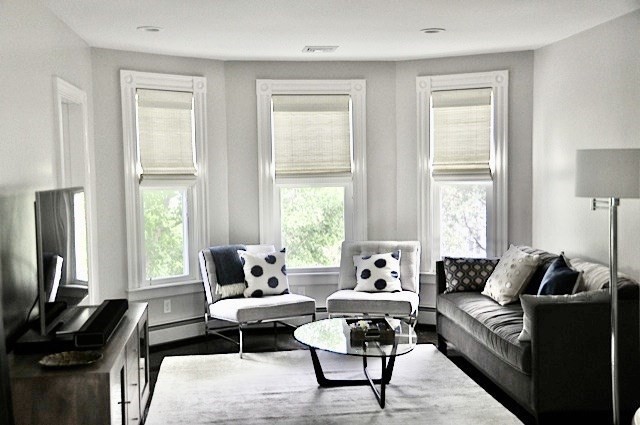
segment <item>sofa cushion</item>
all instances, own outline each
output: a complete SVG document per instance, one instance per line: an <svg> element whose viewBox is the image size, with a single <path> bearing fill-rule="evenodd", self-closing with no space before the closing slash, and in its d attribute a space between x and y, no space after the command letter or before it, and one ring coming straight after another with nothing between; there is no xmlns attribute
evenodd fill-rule
<svg viewBox="0 0 640 425"><path fill-rule="evenodd" d="M536 306L543 304L561 304L587 302L594 302L605 303L609 301L610 296L606 290L593 291L581 292L576 294L533 296L535 295L523 294L520 296L523 313L523 328L517 340L524 342L531 341L531 335L533 323L535 323L535 312Z"/></svg>
<svg viewBox="0 0 640 425"><path fill-rule="evenodd" d="M478 292L482 291L488 279L498 263L500 259L472 258L464 258L444 257L443 262L446 281L445 293L456 292L474 291Z"/></svg>
<svg viewBox="0 0 640 425"><path fill-rule="evenodd" d="M523 293L535 295L538 293L543 277L553 261L558 258L558 255L536 248L523 245L517 246L520 250L529 254L536 255L539 257L540 263L523 292Z"/></svg>
<svg viewBox="0 0 640 425"><path fill-rule="evenodd" d="M545 274L539 289L538 295L562 295L575 293L580 280L581 272L578 271L569 267L564 257L562 255L555 259L552 263Z"/></svg>
<svg viewBox="0 0 640 425"><path fill-rule="evenodd" d="M501 305L504 305L518 301L519 294L523 292L530 279L538 267L540 260L539 256L526 253L512 244L509 249L505 252L488 280L482 293L492 298Z"/></svg>
<svg viewBox="0 0 640 425"><path fill-rule="evenodd" d="M607 288L609 287L609 267L605 265L577 258L569 260L569 266L579 271L583 272L582 278L579 286L577 290L578 292L587 291L592 291ZM636 282L628 276L622 273L618 273L618 290L628 286L637 287L637 282Z"/></svg>
<svg viewBox="0 0 640 425"><path fill-rule="evenodd" d="M502 306L490 298L479 293L469 292L459 292L439 295L437 299L437 312L451 319L502 359L524 373L531 374L531 344L518 341L518 337L522 330L523 324L523 310L519 303Z"/></svg>

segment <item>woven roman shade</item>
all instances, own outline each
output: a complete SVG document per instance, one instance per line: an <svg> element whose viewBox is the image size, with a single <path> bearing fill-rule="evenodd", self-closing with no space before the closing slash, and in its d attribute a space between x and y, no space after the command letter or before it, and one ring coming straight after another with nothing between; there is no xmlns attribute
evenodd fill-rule
<svg viewBox="0 0 640 425"><path fill-rule="evenodd" d="M491 106L492 88L473 89L437 91L432 92L432 135L433 139L431 164L432 168L432 176L434 180L491 180L492 176L490 167L491 147L492 110Z"/></svg>
<svg viewBox="0 0 640 425"><path fill-rule="evenodd" d="M272 95L273 117L273 142L276 178L314 175L325 176L350 175L352 170L350 99L349 95Z"/></svg>
<svg viewBox="0 0 640 425"><path fill-rule="evenodd" d="M137 120L139 157L143 175L159 174L164 175L195 175L197 170L195 166L192 93L188 92L165 91L159 90L137 89Z"/></svg>

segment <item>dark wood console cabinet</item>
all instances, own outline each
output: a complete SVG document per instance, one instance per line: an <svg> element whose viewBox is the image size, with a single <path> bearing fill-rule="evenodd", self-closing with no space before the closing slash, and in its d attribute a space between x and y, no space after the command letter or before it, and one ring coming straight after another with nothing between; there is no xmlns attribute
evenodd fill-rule
<svg viewBox="0 0 640 425"><path fill-rule="evenodd" d="M13 354L9 355L9 365L14 413L16 424L79 424L106 425L125 424L130 425L142 423L149 396L149 381L148 316L146 303L130 303L128 310L109 341L102 349L103 358L93 365L82 367L54 369L45 368L37 364L44 354L29 355Z"/></svg>

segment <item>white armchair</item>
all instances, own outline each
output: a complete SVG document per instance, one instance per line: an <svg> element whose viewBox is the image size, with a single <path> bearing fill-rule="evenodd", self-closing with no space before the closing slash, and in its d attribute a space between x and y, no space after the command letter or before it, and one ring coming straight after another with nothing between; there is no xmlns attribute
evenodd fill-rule
<svg viewBox="0 0 640 425"><path fill-rule="evenodd" d="M415 324L417 320L419 300L419 279L420 243L416 241L344 241L342 245L338 290L327 298L327 311L330 316L388 316L407 320L410 324ZM391 252L401 250L400 263L400 277L402 291L396 292L365 292L355 291L356 283L356 270L353 257L357 255L377 254Z"/></svg>
<svg viewBox="0 0 640 425"><path fill-rule="evenodd" d="M311 316L311 320L315 320L315 299L292 293L254 298L247 298L241 297L221 299L218 289L215 265L210 249L204 249L199 252L199 259L200 269L203 281L205 296L205 334L212 333L239 345L239 352L241 359L243 352L243 329L248 325L267 322L273 322L274 326L283 319L301 316ZM238 326L239 340L237 341L217 332L229 328L229 326L221 328L210 320L215 319L233 323L232 327ZM248 253L266 253L274 251L274 247L267 245L246 245Z"/></svg>

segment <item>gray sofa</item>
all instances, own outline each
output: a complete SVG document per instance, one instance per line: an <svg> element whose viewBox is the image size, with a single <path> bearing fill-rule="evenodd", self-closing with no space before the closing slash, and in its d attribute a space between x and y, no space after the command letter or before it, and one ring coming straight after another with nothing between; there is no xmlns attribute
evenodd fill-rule
<svg viewBox="0 0 640 425"><path fill-rule="evenodd" d="M583 417L610 417L611 405L610 306L606 289L568 296L555 296L557 302L547 303L539 298L525 297L531 342L524 342L517 339L523 328L523 307L521 301L503 306L479 292L461 292L445 293L446 281L443 262L436 264L436 280L438 292L436 307L438 348L446 354L448 343L452 343L458 352L520 405L535 417L538 423L555 423L558 417L570 418L576 415ZM629 279L621 279L619 283L619 358L621 410L625 413L631 413L640 406L640 369L638 295L638 283ZM577 260L583 272L583 281L607 280L608 267L598 264ZM525 251L541 254L543 262L532 278L531 285L538 284L555 255L527 247L519 247Z"/></svg>

